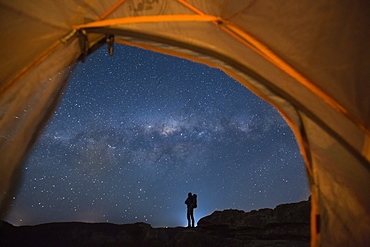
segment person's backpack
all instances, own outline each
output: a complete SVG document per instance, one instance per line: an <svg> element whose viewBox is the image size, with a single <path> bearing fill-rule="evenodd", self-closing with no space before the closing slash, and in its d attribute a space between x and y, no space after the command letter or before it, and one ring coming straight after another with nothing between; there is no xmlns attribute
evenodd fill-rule
<svg viewBox="0 0 370 247"><path fill-rule="evenodd" d="M193 194L193 208L197 208L197 195L195 194Z"/></svg>

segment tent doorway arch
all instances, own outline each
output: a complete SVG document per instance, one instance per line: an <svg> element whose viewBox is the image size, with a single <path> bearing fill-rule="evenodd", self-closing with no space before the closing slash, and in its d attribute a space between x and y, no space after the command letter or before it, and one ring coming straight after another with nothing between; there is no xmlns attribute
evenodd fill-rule
<svg viewBox="0 0 370 247"><path fill-rule="evenodd" d="M39 215L37 219L24 215L21 224L32 225L55 221L106 221L123 224L139 221L146 221L155 226L178 226L186 219L183 214L183 197L189 190L198 193L201 204L196 213L197 220L219 209L235 208L247 211L262 208L273 208L279 204L306 200L309 195L303 161L293 134L278 112L267 103L259 99L236 81L226 75L222 71L181 59L117 44L114 57L107 56L106 46L88 57L85 64L79 64L73 74L60 106L27 160L22 186L8 217L11 224L19 224L20 212L30 209L28 215ZM148 218L130 218L135 207ZM104 219L93 213L98 210L97 205L106 210ZM174 213L180 221L176 224L173 218ZM142 208L156 204L155 208ZM126 216L122 222L120 216ZM62 212L59 205L64 205Z"/></svg>

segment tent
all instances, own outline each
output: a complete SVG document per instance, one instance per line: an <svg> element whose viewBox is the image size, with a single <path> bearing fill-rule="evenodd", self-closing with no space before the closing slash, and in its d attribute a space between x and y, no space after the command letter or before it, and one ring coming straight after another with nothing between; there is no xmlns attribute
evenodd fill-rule
<svg viewBox="0 0 370 247"><path fill-rule="evenodd" d="M370 104L369 100L370 78L370 1L364 0L321 1L299 0L263 1L259 0L38 0L0 0L0 32L1 36L0 59L0 205L3 215L14 190L23 159L30 150L55 110L75 65L103 45L107 45L109 53L114 53L114 43L121 43L181 57L222 69L256 94L276 107L286 120L295 134L305 161L312 198L311 229L311 246L368 246L370 242Z"/></svg>

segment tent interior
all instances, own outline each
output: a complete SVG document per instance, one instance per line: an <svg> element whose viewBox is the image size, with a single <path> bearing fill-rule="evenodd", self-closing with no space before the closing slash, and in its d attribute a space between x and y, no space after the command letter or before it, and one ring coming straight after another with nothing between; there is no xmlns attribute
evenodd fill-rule
<svg viewBox="0 0 370 247"><path fill-rule="evenodd" d="M83 0L30 1L18 0L12 1L0 0L0 27L2 38L0 49L0 62L2 70L0 77L0 204L2 216L6 213L9 199L16 188L16 181L25 156L31 150L59 103L75 65L103 45L107 45L110 54L114 54L114 43L121 43L188 59L221 69L278 109L294 132L305 162L312 197L311 228L311 246L367 246L370 241L370 130L369 80L370 76L370 1L344 1L338 3L328 0L314 2L307 0L264 1L246 0L215 1L205 0L107 0L103 1Z"/></svg>

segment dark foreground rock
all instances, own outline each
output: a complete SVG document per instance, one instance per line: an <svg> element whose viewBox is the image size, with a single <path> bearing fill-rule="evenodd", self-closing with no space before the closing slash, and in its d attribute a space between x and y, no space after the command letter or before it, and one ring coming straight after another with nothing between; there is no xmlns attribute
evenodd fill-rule
<svg viewBox="0 0 370 247"><path fill-rule="evenodd" d="M16 227L6 222L0 222L0 246L128 246L155 246L181 247L190 246L194 247L201 246L259 247L276 246L308 247L310 236L310 201L280 205L273 209L263 209L256 211L246 212L238 210L231 210L217 211L212 214L201 219L196 228L186 228L182 227L170 228L152 228L149 224L140 223L120 225L108 223L83 223L79 222L59 223L50 223L33 226L24 226Z"/></svg>
<svg viewBox="0 0 370 247"><path fill-rule="evenodd" d="M278 206L274 209L261 209L257 211L246 212L238 210L233 210L215 211L214 213L199 220L198 225L206 235L218 236L222 236L226 239L231 239L237 242L237 244L231 244L226 246L309 246L310 236L310 214L311 206L310 201L304 201L299 203L283 204Z"/></svg>

